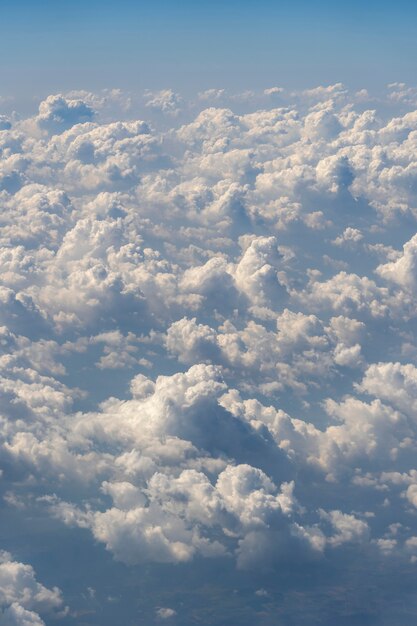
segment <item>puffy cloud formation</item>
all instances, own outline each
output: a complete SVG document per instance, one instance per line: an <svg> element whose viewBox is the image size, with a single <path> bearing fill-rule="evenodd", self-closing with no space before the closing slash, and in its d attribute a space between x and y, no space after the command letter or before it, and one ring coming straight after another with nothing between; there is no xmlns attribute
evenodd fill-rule
<svg viewBox="0 0 417 626"><path fill-rule="evenodd" d="M417 210L417 94L403 85L390 86L386 99L372 99L365 91L353 95L340 84L294 93L274 86L259 93L230 94L225 90L208 90L189 102L169 89L135 96L116 91L50 95L30 119L0 116L0 397L1 502L8 530L5 548L24 556L33 524L49 572L70 599L70 612L63 611L61 591L38 584L33 569L4 554L0 563L1 625L45 624L49 614L68 624L134 623L139 601L144 623L226 623L220 616L203 612L194 585L200 584L225 610L230 623L272 624L278 614L286 624L356 623L415 624L416 613L408 592L417 561L417 425L416 226ZM368 580L387 597L389 586L398 584L405 612L395 615L365 587ZM219 600L215 586L220 577L231 598ZM349 612L338 596L359 598ZM129 592L140 577L142 590L133 600ZM156 579L167 581L165 591L155 595ZM324 596L335 597L335 606L326 604ZM307 577L318 585L314 594Z"/></svg>
<svg viewBox="0 0 417 626"><path fill-rule="evenodd" d="M177 612L173 609L169 608L166 608L162 607L164 608L159 608L156 612L158 617L163 620L171 618L175 616Z"/></svg>
<svg viewBox="0 0 417 626"><path fill-rule="evenodd" d="M82 100L69 99L59 95L54 96L50 96L39 105L39 114L37 117L37 122L40 128L48 131L54 134L71 127L76 124L90 121L93 117L94 111L87 103Z"/></svg>
<svg viewBox="0 0 417 626"><path fill-rule="evenodd" d="M67 613L63 608L63 602L61 591L56 587L49 589L37 581L33 568L29 565L14 561L9 553L2 551L0 555L0 625L5 626L46 626L39 614L55 614L55 617L62 617Z"/></svg>

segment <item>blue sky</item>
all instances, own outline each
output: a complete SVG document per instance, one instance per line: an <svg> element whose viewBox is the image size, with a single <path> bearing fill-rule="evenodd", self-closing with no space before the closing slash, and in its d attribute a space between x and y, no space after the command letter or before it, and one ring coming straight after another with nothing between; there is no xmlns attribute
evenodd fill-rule
<svg viewBox="0 0 417 626"><path fill-rule="evenodd" d="M70 2L3 0L0 51L3 61L0 73L3 94L25 95L75 88L119 87L128 89L169 87L192 92L196 89L225 86L237 89L258 88L273 85L296 87L342 81L354 88L364 86L378 88L393 80L414 82L417 54L417 5L411 2L351 2L262 0L197 2L168 0L151 2L121 0L117 2L93 0L87 3L77 0Z"/></svg>

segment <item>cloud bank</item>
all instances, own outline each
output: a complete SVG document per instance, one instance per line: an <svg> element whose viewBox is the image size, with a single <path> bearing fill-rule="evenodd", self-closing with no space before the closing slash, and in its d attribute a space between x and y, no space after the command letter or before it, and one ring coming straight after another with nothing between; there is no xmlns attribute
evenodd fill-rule
<svg viewBox="0 0 417 626"><path fill-rule="evenodd" d="M147 623L191 623L196 614L203 624L247 623L241 615L243 588L254 596L245 610L249 624L313 623L374 624L415 624L416 611L410 591L417 564L417 346L416 341L417 93L400 84L390 85L385 99L374 99L365 91L353 94L339 84L295 93L276 88L238 94L212 89L189 101L169 89L135 98L115 90L99 93L77 92L48 96L31 118L0 117L0 390L2 401L0 428L2 508L17 530L5 535L5 549L36 561L62 589L70 611L64 611L62 591L38 584L33 568L4 553L0 566L1 625L49 624L51 612L65 623L111 624L112 613L101 614L98 604L116 605L126 589L115 584L115 597L104 590L116 567L149 585L154 571L175 578L177 571L214 586L221 570L236 594L232 610L222 598L218 615L203 612L204 600L180 601L188 587L175 590L171 581L142 606ZM69 553L82 540L106 565L98 578L79 571ZM53 554L59 536L61 564L24 551L35 518L44 555ZM402 609L389 613L388 589L402 596ZM126 603L120 623L131 623L138 605ZM315 585L300 576L314 571ZM357 598L344 604L340 596Z"/></svg>

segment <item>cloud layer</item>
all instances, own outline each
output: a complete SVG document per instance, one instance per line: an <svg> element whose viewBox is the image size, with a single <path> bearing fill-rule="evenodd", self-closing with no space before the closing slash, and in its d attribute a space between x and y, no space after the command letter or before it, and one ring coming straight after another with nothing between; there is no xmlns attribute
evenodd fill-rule
<svg viewBox="0 0 417 626"><path fill-rule="evenodd" d="M96 94L81 92L48 96L33 117L2 116L0 134L0 355L2 508L21 525L4 547L21 555L31 519L63 540L63 567L75 581L64 547L80 537L115 560L106 560L109 579L115 566L132 572L191 571L213 585L222 567L253 594L251 624L270 624L279 607L283 625L295 614L300 624L329 624L336 618L350 624L398 623L371 591L350 608L328 606L318 594L310 607L311 586L296 577L309 566L324 589L331 568L340 589L353 594L382 567L388 578L373 583L380 591L390 584L404 595L402 624L414 624L416 612L407 594L417 560L417 421L416 273L417 261L417 93L400 84L391 85L385 98L377 100L364 91L352 95L340 84L294 94L275 87L260 93L229 94L224 90L208 90L189 102L169 89L135 98L115 90ZM44 624L44 611L69 623L79 623L83 601L93 624L108 624L95 605L101 582L77 590L50 565L49 571L73 600L67 613L60 590L38 584L33 568L5 555L0 564L2 625ZM173 594L161 597L146 614L148 622L195 623ZM280 570L288 567L288 598L300 588L303 600L297 608L278 600ZM52 553L46 531L40 531L45 553ZM205 623L224 624L219 614ZM122 620L132 620L129 605Z"/></svg>

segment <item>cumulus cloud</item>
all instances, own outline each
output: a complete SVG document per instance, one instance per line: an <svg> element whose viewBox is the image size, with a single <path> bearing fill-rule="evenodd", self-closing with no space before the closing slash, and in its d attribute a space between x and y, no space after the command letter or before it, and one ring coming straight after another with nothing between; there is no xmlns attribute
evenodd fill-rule
<svg viewBox="0 0 417 626"><path fill-rule="evenodd" d="M0 624L6 626L26 626L30 625L43 626L45 623L39 614L54 614L58 617L64 615L62 594L58 588L49 589L37 581L34 569L29 565L14 561L9 553L2 551L0 555Z"/></svg>
<svg viewBox="0 0 417 626"><path fill-rule="evenodd" d="M396 283L405 289L415 293L417 285L416 280L417 246L417 237L414 235L411 239L404 244L402 255L396 260L378 267L377 270L380 275L387 280Z"/></svg>
<svg viewBox="0 0 417 626"><path fill-rule="evenodd" d="M177 612L173 609L168 607L162 607L156 610L157 617L163 620L169 619L175 616Z"/></svg>
<svg viewBox="0 0 417 626"><path fill-rule="evenodd" d="M84 541L102 571L95 582L90 568L78 568L84 591L70 591L78 608L64 619L78 622L86 612L102 626L118 619L100 612L100 604L117 605L124 568L161 577L174 589L178 569L191 579L215 584L219 572L236 572L236 603L247 588L254 603L276 603L279 572L288 571L289 598L299 584L290 573L314 567L316 580L325 580L330 567L340 588L361 589L371 569L406 581L417 554L413 522L417 501L415 455L417 450L416 287L416 91L401 84L390 85L385 103L337 84L294 93L279 87L235 94L223 89L208 89L191 101L168 89L135 96L115 90L48 95L31 118L0 115L0 397L0 433L2 506L15 522L16 536L35 522L50 568L59 570L49 534ZM38 583L33 568L5 554L0 563L1 625L44 624L48 612L58 618L64 609L61 591ZM178 604L168 595L149 599L144 621L192 621L186 603ZM109 596L101 575L114 579L117 590ZM326 623L338 621L327 608ZM16 540L19 556L28 547ZM126 623L138 617L127 612Z"/></svg>
<svg viewBox="0 0 417 626"><path fill-rule="evenodd" d="M94 113L93 109L83 100L75 99L68 99L61 95L51 95L39 105L39 113L37 117L37 122L40 128L52 133L58 133L76 124L88 122L92 120Z"/></svg>

